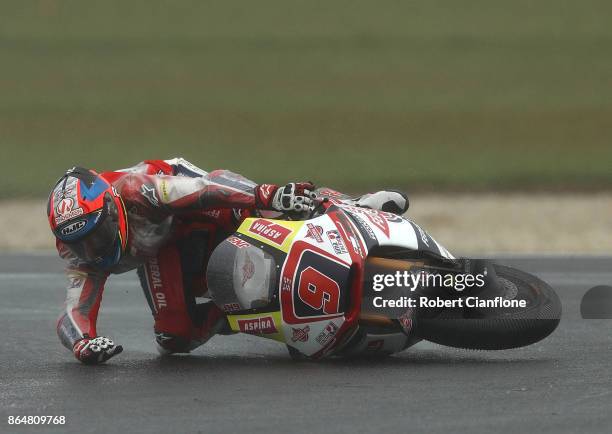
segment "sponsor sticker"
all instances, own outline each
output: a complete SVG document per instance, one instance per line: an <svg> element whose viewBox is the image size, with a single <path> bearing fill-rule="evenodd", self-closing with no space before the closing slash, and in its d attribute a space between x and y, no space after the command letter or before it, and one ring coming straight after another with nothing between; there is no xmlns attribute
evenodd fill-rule
<svg viewBox="0 0 612 434"><path fill-rule="evenodd" d="M146 274L148 282L148 286L152 301L156 312L159 312L169 306L166 298L166 294L164 290L164 284L159 263L158 258L154 257L149 260L146 265Z"/></svg>
<svg viewBox="0 0 612 434"><path fill-rule="evenodd" d="M69 214L72 210L74 205L74 199L70 197L65 197L59 201L56 207L56 213L61 216L65 216Z"/></svg>
<svg viewBox="0 0 612 434"><path fill-rule="evenodd" d="M363 213L369 221L384 233L389 238L389 227L387 221L380 213L370 210L370 212L365 212Z"/></svg>
<svg viewBox="0 0 612 434"><path fill-rule="evenodd" d="M348 253L346 246L339 232L339 231L335 230L330 230L326 232L326 234L332 246L335 253L339 255Z"/></svg>
<svg viewBox="0 0 612 434"><path fill-rule="evenodd" d="M249 319L240 319L237 321L240 331L244 333L253 334L270 334L277 333L278 331L271 316L265 316L265 317Z"/></svg>
<svg viewBox="0 0 612 434"><path fill-rule="evenodd" d="M283 276L282 280L281 289L283 291L291 291L292 287L292 282L294 281L290 278L286 276Z"/></svg>
<svg viewBox="0 0 612 434"><path fill-rule="evenodd" d="M219 210L206 210L208 211L203 211L202 214L212 218L214 219L218 219L220 217L221 213L221 211Z"/></svg>
<svg viewBox="0 0 612 434"><path fill-rule="evenodd" d="M293 328L292 326L292 335L291 340L294 342L304 342L308 341L310 328L309 326L306 326L302 328Z"/></svg>
<svg viewBox="0 0 612 434"><path fill-rule="evenodd" d="M71 277L69 280L69 284L68 289L70 289L81 288L85 282L85 278L79 276L77 277Z"/></svg>
<svg viewBox="0 0 612 434"><path fill-rule="evenodd" d="M249 280L254 276L255 272L255 266L254 264L247 253L245 251L245 256L244 263L242 266L242 287L245 287L244 286L248 280Z"/></svg>
<svg viewBox="0 0 612 434"><path fill-rule="evenodd" d="M238 303L227 303L222 306L222 308L224 312L229 313L239 311L242 309Z"/></svg>
<svg viewBox="0 0 612 434"><path fill-rule="evenodd" d="M364 256L363 252L358 241L353 234L349 234L348 236L354 251L357 255L363 258Z"/></svg>
<svg viewBox="0 0 612 434"><path fill-rule="evenodd" d="M238 222L242 220L242 218L243 210L241 209L234 208L233 210L232 208L232 212L234 219Z"/></svg>
<svg viewBox="0 0 612 434"><path fill-rule="evenodd" d="M151 204L157 207L160 205L159 198L158 200L157 195L154 186L151 184L142 184L140 192Z"/></svg>
<svg viewBox="0 0 612 434"><path fill-rule="evenodd" d="M385 236L389 237L389 226L385 217L386 213L381 211L365 208L351 207L346 210L350 212L352 216L357 217L356 215L358 214L365 217L371 224L375 226L383 232Z"/></svg>
<svg viewBox="0 0 612 434"><path fill-rule="evenodd" d="M169 200L169 196L167 187L167 183L165 179L163 179L160 184L162 199L164 202L168 202Z"/></svg>
<svg viewBox="0 0 612 434"><path fill-rule="evenodd" d="M272 193L275 190L276 186L272 184L261 184L259 190L260 194L263 199L267 202L269 199Z"/></svg>
<svg viewBox="0 0 612 434"><path fill-rule="evenodd" d="M323 346L327 345L335 336L339 328L335 323L330 321L317 337L315 338L318 343Z"/></svg>
<svg viewBox="0 0 612 434"><path fill-rule="evenodd" d="M427 233L419 226L415 223L412 224L417 228L421 238L421 240L425 246L430 247L429 242L429 237Z"/></svg>
<svg viewBox="0 0 612 434"><path fill-rule="evenodd" d="M337 214L339 220L337 223L338 227L342 229L346 235L349 241L354 252L360 257L364 257L360 242L357 238L357 236L355 232L345 216L346 215L339 213L341 214Z"/></svg>
<svg viewBox="0 0 612 434"><path fill-rule="evenodd" d="M248 229L249 232L264 238L280 246L291 233L291 230L273 222L265 219L257 219L253 221Z"/></svg>
<svg viewBox="0 0 612 434"><path fill-rule="evenodd" d="M346 197L347 196L337 191L327 188L323 188L318 191L318 195L321 196L340 198Z"/></svg>
<svg viewBox="0 0 612 434"><path fill-rule="evenodd" d="M322 226L318 225L314 225L311 223L307 223L307 226L308 230L306 236L306 237L315 239L318 243L322 243L323 241L322 235L323 231L323 230Z"/></svg>
<svg viewBox="0 0 612 434"><path fill-rule="evenodd" d="M65 184L66 185L61 184L57 187L54 193L54 203L60 202L64 198L70 198L74 199L76 196L76 191L77 179L73 177L69 177Z"/></svg>
<svg viewBox="0 0 612 434"><path fill-rule="evenodd" d="M362 233L363 234L367 236L371 241L376 243L378 241L377 238L372 229L361 217L354 213L351 213L351 216L359 228Z"/></svg>
<svg viewBox="0 0 612 434"><path fill-rule="evenodd" d="M82 208L77 208L68 212L67 214L63 215L56 215L56 224L60 224L73 218L83 215L84 212Z"/></svg>
<svg viewBox="0 0 612 434"><path fill-rule="evenodd" d="M65 236L70 235L71 235L78 232L84 228L86 226L87 220L83 219L81 219L69 224L60 230L61 235Z"/></svg>
<svg viewBox="0 0 612 434"><path fill-rule="evenodd" d="M230 236L227 240L228 242L241 249L246 248L250 246L250 243L247 242L235 236Z"/></svg>

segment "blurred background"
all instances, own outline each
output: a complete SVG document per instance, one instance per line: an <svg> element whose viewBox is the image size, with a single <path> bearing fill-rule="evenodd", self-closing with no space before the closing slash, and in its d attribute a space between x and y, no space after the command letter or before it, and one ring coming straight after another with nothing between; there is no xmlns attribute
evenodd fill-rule
<svg viewBox="0 0 612 434"><path fill-rule="evenodd" d="M351 192L397 187L427 197L431 193L456 199L452 192L536 193L533 203L540 203L544 193L583 195L599 192L586 208L605 202L599 213L609 211L612 182L612 2L600 0L473 1L439 0L417 1L161 1L143 0L92 2L61 0L3 1L0 7L0 145L3 157L1 199L6 199L43 198L61 173L74 164L104 170L129 166L145 159L181 156L206 169L227 168L260 182L280 182L303 178Z"/></svg>

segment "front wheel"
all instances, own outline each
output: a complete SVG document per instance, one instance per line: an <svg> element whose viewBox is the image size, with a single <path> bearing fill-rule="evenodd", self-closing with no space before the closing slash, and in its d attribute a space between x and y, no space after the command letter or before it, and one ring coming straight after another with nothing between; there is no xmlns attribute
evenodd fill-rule
<svg viewBox="0 0 612 434"><path fill-rule="evenodd" d="M545 338L555 330L560 321L562 309L558 296L548 284L531 274L509 267L493 264L498 279L500 296L506 299L527 300L526 308L472 309L465 308L459 318L455 314L447 316L443 313L435 318L419 320L417 328L419 336L423 339L443 345L460 348L487 350L500 350L520 347L532 344Z"/></svg>

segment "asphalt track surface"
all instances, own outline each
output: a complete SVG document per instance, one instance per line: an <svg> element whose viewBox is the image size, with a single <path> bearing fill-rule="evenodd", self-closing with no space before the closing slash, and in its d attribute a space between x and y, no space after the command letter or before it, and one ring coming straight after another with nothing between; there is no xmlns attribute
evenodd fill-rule
<svg viewBox="0 0 612 434"><path fill-rule="evenodd" d="M399 355L380 360L293 362L282 345L245 335L215 337L191 355L159 358L153 345L151 317L134 272L110 279L99 318L99 331L124 345L125 351L106 365L94 367L80 365L57 341L54 324L64 298L64 284L60 261L50 256L1 255L0 260L0 331L0 399L1 409L0 432L176 432L407 432L609 432L612 425L612 320L582 320L578 304L588 288L600 284L612 285L612 258L514 258L499 261L532 272L550 283L559 292L565 312L558 330L546 340L526 348L496 352L463 351L423 342ZM8 426L8 415L64 415L68 422L62 426Z"/></svg>

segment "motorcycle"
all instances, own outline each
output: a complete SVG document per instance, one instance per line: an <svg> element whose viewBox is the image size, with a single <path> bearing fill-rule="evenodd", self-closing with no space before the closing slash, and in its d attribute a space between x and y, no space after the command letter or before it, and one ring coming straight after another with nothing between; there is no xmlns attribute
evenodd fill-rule
<svg viewBox="0 0 612 434"><path fill-rule="evenodd" d="M315 209L307 216L284 215L276 218L246 218L236 232L218 245L212 253L207 268L209 294L216 305L226 313L232 331L275 340L287 345L291 357L315 359L332 356L387 355L400 352L422 340L458 348L488 350L510 349L532 344L543 339L555 330L561 318L561 304L553 289L539 278L519 270L483 260L458 259L413 221L395 214L358 206L321 190ZM473 286L466 288L466 280L472 280Z"/></svg>

